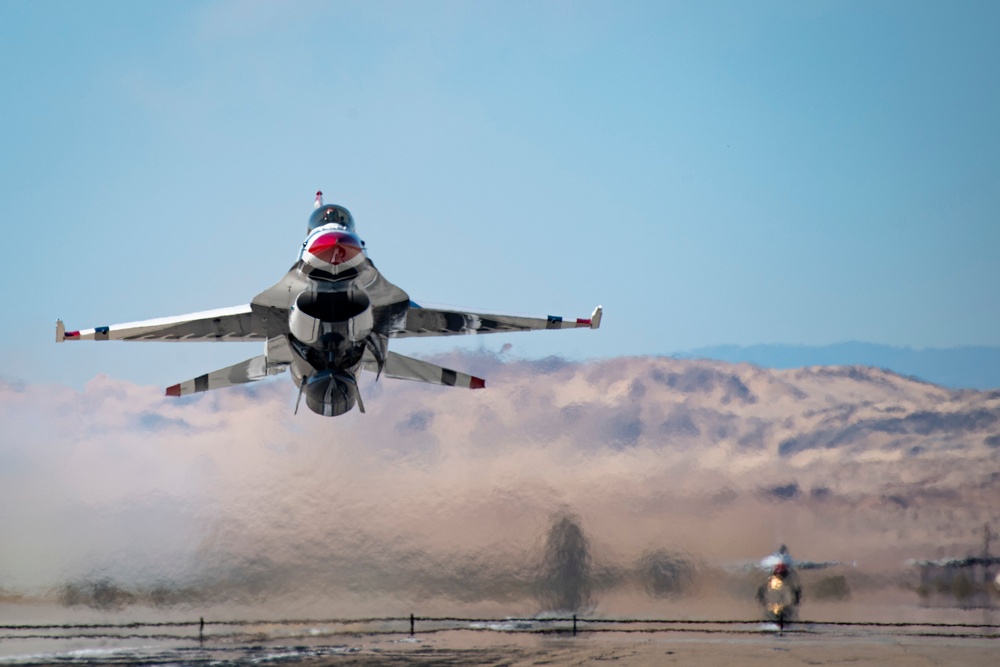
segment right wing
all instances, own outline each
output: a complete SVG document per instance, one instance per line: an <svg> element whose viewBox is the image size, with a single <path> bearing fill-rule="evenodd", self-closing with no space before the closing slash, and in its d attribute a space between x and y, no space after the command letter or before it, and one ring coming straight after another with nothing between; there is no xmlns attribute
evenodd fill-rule
<svg viewBox="0 0 1000 667"><path fill-rule="evenodd" d="M793 564L796 569L805 570L809 570L824 569L830 567L841 565L842 563L838 561L825 561L821 562L807 561L802 561L794 560Z"/></svg>
<svg viewBox="0 0 1000 667"><path fill-rule="evenodd" d="M599 329L602 316L602 307L598 306L588 319L567 319L557 316L549 316L545 318L492 314L425 308L411 301L406 315L405 328L391 332L391 336L396 338L515 332L523 331L578 328Z"/></svg>
<svg viewBox="0 0 1000 667"><path fill-rule="evenodd" d="M56 342L83 340L174 341L246 341L267 340L266 329L260 317L254 313L250 305L245 305L177 316L104 326L75 331L66 331L61 319L57 321Z"/></svg>

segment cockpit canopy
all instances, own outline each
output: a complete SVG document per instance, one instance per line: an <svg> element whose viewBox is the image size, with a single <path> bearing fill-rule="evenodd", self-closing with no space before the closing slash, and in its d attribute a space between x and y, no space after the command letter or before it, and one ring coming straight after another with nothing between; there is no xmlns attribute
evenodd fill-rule
<svg viewBox="0 0 1000 667"><path fill-rule="evenodd" d="M353 218L350 212L342 206L331 204L318 207L311 215L308 224L308 231L309 233L322 226L330 224L336 224L352 232L356 231Z"/></svg>

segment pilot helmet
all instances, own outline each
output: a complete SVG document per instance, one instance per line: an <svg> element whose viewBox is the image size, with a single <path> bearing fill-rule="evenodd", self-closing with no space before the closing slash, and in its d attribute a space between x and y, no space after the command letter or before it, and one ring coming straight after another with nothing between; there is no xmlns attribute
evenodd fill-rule
<svg viewBox="0 0 1000 667"><path fill-rule="evenodd" d="M785 577L788 573L788 566L784 563L778 563L773 570L773 575L780 577Z"/></svg>

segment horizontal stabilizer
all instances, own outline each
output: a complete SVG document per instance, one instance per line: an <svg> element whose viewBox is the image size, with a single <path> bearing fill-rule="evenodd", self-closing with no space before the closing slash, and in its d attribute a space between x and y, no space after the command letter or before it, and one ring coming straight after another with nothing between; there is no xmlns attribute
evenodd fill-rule
<svg viewBox="0 0 1000 667"><path fill-rule="evenodd" d="M485 388L485 380L474 376L444 368L428 362L399 354L389 351L381 374L392 378L418 381L447 386L453 386L474 389ZM372 361L365 361L365 369L377 372L377 364Z"/></svg>
<svg viewBox="0 0 1000 667"><path fill-rule="evenodd" d="M267 356L260 355L231 366L218 370L172 386L166 389L166 396L183 396L195 393L261 380L268 376ZM282 371L286 366L281 366Z"/></svg>

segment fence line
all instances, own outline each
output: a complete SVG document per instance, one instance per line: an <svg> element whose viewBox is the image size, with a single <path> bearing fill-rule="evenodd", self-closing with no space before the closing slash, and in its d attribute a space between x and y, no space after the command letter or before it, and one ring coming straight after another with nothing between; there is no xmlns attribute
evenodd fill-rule
<svg viewBox="0 0 1000 667"><path fill-rule="evenodd" d="M232 627L313 625L408 624L414 630L417 623L511 624L516 623L548 625L571 623L583 626L649 625L666 626L722 626L759 625L766 622L761 619L690 619L668 618L610 618L577 616L537 617L511 617L497 618L446 616L420 616L412 615L403 617L386 617L275 619L252 619L175 621L106 623L26 624L0 624L0 631L16 632L54 630L135 630L147 628L183 628ZM892 622L866 621L827 621L797 620L790 623L792 627L813 626L892 628L980 629L1000 629L1000 623L925 622L914 621ZM581 631L592 632L600 628L584 627ZM505 631L518 632L519 628L505 628ZM478 629L474 628L446 628L451 629ZM523 628L519 631L528 631L532 628ZM692 627L680 629L693 631Z"/></svg>

